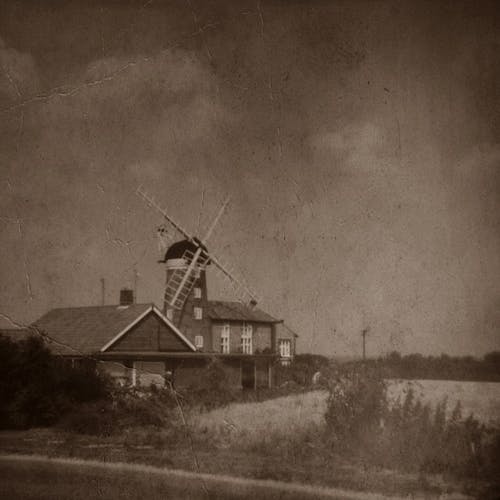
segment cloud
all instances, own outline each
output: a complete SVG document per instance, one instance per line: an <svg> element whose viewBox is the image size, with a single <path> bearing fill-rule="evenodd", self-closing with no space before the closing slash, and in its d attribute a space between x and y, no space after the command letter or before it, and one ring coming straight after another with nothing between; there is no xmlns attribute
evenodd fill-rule
<svg viewBox="0 0 500 500"><path fill-rule="evenodd" d="M371 172L379 168L380 161L387 155L391 156L394 150L389 139L388 132L383 128L371 122L352 123L339 130L318 132L310 137L309 142L317 160L322 161L333 158L339 160L338 167L342 170L365 172Z"/></svg>
<svg viewBox="0 0 500 500"><path fill-rule="evenodd" d="M38 71L33 57L29 54L23 53L11 48L7 47L4 41L0 38L0 97L6 98L7 101L19 100L24 97L34 94L39 89L39 80Z"/></svg>

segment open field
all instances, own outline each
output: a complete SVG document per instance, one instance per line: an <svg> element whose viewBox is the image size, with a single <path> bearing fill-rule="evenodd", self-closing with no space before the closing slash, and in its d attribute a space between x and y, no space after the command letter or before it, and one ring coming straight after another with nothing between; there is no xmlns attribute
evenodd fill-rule
<svg viewBox="0 0 500 500"><path fill-rule="evenodd" d="M447 411L451 411L460 400L463 416L467 417L471 414L481 422L494 427L500 427L500 382L492 382L452 381L446 380L391 380L388 385L388 396L392 401L399 397L403 398L410 388L414 391L416 397L433 406L447 397Z"/></svg>
<svg viewBox="0 0 500 500"><path fill-rule="evenodd" d="M306 432L315 427L320 426L324 423L324 415L326 410L327 392L323 390L319 390L276 398L258 403L237 403L205 413L196 414L192 416L191 423L196 432L207 432L227 442L237 439L242 446L249 444L255 439L269 435L286 437L292 433Z"/></svg>
<svg viewBox="0 0 500 500"><path fill-rule="evenodd" d="M227 476L195 473L144 466L119 463L107 463L69 459L50 459L40 456L0 456L0 498L19 500L52 500L56 498L72 498L73 500L93 498L136 500L147 498L148 500L163 499L181 500L200 499L248 499L259 498L263 500L279 498L283 500L335 499L352 500L380 500L399 497L370 493L363 493L337 489L307 486L290 483L236 478ZM468 498L458 493L439 498L458 499Z"/></svg>
<svg viewBox="0 0 500 500"><path fill-rule="evenodd" d="M328 393L322 390L290 395L258 403L237 403L205 413L192 415L191 423L196 431L210 433L227 442L235 440L242 444L248 444L254 439L267 435L286 436L292 433L306 432L323 424ZM500 383L492 382L463 382L435 380L389 380L388 385L388 396L391 401L403 400L411 387L414 391L415 396L433 407L447 397L449 413L453 410L457 402L461 401L463 418L472 413L480 422L496 427L500 426Z"/></svg>

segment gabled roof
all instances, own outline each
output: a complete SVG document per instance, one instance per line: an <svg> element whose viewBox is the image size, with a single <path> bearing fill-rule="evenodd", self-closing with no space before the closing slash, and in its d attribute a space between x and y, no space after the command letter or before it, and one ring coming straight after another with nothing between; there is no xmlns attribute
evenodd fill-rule
<svg viewBox="0 0 500 500"><path fill-rule="evenodd" d="M169 320L163 316L153 304L133 304L128 306L119 306L115 305L83 307L59 308L51 310L32 325L50 338L52 342L48 344L51 349L59 354L72 355L82 354L84 355L93 354L108 348L144 317L153 312L177 334L192 351L196 349Z"/></svg>
<svg viewBox="0 0 500 500"><path fill-rule="evenodd" d="M239 302L221 301L208 301L208 316L213 320L242 321L249 321L271 323L279 323L282 321L273 317L261 310L255 307L253 308Z"/></svg>

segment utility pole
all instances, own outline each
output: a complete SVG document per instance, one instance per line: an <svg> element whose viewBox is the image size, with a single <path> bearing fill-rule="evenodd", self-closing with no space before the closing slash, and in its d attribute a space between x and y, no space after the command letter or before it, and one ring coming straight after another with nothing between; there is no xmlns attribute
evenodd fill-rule
<svg viewBox="0 0 500 500"><path fill-rule="evenodd" d="M105 306L105 279L103 278L100 279L101 283L101 305Z"/></svg>
<svg viewBox="0 0 500 500"><path fill-rule="evenodd" d="M362 330L363 346L363 361L367 360L366 359L366 334L368 333L369 329L369 327L367 327Z"/></svg>
<svg viewBox="0 0 500 500"><path fill-rule="evenodd" d="M138 279L139 275L136 267L134 265L134 285L133 302L136 303L137 303L137 295L138 283Z"/></svg>

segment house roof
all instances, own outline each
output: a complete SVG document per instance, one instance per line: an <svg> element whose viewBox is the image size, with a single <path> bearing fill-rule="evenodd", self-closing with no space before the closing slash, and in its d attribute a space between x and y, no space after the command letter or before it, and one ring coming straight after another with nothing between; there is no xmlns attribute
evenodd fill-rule
<svg viewBox="0 0 500 500"><path fill-rule="evenodd" d="M71 355L80 354L91 354L104 350L111 345L141 319L151 311L155 313L174 330L191 349L195 350L194 346L180 333L176 327L172 324L151 304L134 304L127 306L119 306L115 305L103 306L59 308L49 311L32 325L50 338L49 347L59 354Z"/></svg>
<svg viewBox="0 0 500 500"><path fill-rule="evenodd" d="M24 340L31 336L34 332L29 328L13 328L9 329L3 328L5 329L0 329L0 336L7 337L13 341L17 341Z"/></svg>
<svg viewBox="0 0 500 500"><path fill-rule="evenodd" d="M296 338L300 337L299 336L295 331L288 326L289 325L284 324L284 328L288 331L288 333L292 335Z"/></svg>
<svg viewBox="0 0 500 500"><path fill-rule="evenodd" d="M249 321L271 323L280 323L281 321L264 312L256 307L252 308L240 302L220 301L209 301L207 314L211 319L216 320L241 321Z"/></svg>

